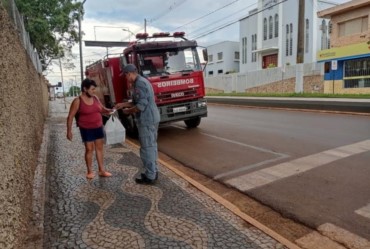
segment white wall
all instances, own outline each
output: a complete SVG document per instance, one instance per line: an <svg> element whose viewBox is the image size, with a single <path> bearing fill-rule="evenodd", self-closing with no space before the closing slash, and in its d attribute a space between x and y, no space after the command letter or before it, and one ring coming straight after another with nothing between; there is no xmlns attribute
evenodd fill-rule
<svg viewBox="0 0 370 249"><path fill-rule="evenodd" d="M231 71L235 72L239 72L239 60L235 58L235 52L239 52L239 42L231 41L227 41L219 43L207 47L208 56L212 55L213 60L208 62L206 69L206 77L213 77L209 75L209 71L213 71L213 76L217 76L219 70L222 70L222 74L224 74ZM222 55L222 60L218 60L218 53L222 52L223 56Z"/></svg>
<svg viewBox="0 0 370 249"><path fill-rule="evenodd" d="M302 88L303 77L306 76L318 75L322 75L321 69L322 65L318 63L306 63L308 64L303 64L287 66L284 73L281 67L266 69L244 73L238 73L226 75L222 75L211 77L205 78L205 87L224 91L225 93L236 92L245 92L246 89L264 85L286 79L297 77L297 75L301 78L295 81L301 84L296 88L297 92L301 92Z"/></svg>

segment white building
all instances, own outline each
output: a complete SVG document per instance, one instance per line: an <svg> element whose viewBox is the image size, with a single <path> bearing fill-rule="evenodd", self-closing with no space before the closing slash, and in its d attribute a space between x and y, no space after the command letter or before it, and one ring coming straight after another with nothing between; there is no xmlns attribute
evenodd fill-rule
<svg viewBox="0 0 370 249"><path fill-rule="evenodd" d="M231 41L225 41L207 47L208 57L208 62L205 73L207 78L208 77L237 72L239 72L239 42Z"/></svg>
<svg viewBox="0 0 370 249"><path fill-rule="evenodd" d="M282 67L286 65L293 65L301 63L309 63L316 62L316 53L321 50L330 47L329 33L330 31L328 20L317 18L317 11L338 5L335 3L322 0L258 0L258 8L250 11L248 16L240 20L240 72L245 73L271 67Z"/></svg>

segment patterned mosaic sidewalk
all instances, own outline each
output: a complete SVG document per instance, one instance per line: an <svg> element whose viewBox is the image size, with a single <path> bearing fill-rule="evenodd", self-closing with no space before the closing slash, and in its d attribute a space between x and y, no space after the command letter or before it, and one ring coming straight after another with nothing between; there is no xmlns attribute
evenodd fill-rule
<svg viewBox="0 0 370 249"><path fill-rule="evenodd" d="M65 118L55 117L49 120L50 137L48 147L45 215L43 248L187 248L284 248L282 245L242 220L164 167L160 167L159 179L155 186L137 185L134 181L135 176L140 173L141 162L136 150L125 145L105 147L105 166L114 176L109 178L95 177L91 182L85 179L85 164L83 160L84 148L77 129L74 130L74 141L70 142L65 139ZM98 166L94 163L95 171Z"/></svg>

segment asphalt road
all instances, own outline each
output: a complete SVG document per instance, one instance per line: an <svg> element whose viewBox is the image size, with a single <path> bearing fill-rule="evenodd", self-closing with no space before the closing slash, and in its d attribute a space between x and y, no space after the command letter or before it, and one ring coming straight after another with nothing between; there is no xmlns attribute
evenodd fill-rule
<svg viewBox="0 0 370 249"><path fill-rule="evenodd" d="M263 107L286 108L327 111L343 112L362 113L370 113L370 99L358 98L359 99L343 98L315 98L293 97L246 97L212 96L206 96L208 103L214 103L229 104L247 106Z"/></svg>
<svg viewBox="0 0 370 249"><path fill-rule="evenodd" d="M209 117L203 119L201 125L196 129L187 130L182 122L177 123L161 128L159 134L159 150L184 164L206 175L238 189L278 211L285 216L299 221L311 227L316 228L324 224L331 224L370 240L370 166L370 116L278 110L248 108L232 106L209 105Z"/></svg>

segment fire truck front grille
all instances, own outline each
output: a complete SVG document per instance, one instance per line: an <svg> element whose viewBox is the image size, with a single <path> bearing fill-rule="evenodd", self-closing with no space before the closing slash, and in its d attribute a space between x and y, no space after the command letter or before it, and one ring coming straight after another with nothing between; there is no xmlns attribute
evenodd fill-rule
<svg viewBox="0 0 370 249"><path fill-rule="evenodd" d="M157 95L157 99L160 103L161 102L172 100L181 99L198 96L196 89L185 89L187 90L169 92L161 93Z"/></svg>

